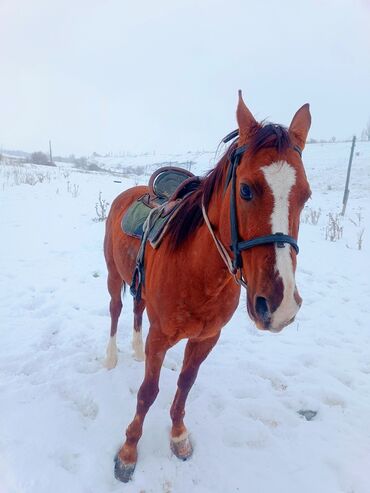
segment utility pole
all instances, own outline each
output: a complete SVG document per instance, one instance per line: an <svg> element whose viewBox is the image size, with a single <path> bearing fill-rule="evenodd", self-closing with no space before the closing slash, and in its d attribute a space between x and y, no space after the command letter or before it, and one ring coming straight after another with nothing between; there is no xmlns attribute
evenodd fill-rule
<svg viewBox="0 0 370 493"><path fill-rule="evenodd" d="M347 171L347 175L344 193L343 200L343 206L342 210L341 215L344 216L348 200L349 194L349 185L351 170L354 152L355 145L356 141L356 136L353 136L351 149L348 167Z"/></svg>
<svg viewBox="0 0 370 493"><path fill-rule="evenodd" d="M50 163L53 163L52 153L51 140L49 140L49 149L50 159Z"/></svg>

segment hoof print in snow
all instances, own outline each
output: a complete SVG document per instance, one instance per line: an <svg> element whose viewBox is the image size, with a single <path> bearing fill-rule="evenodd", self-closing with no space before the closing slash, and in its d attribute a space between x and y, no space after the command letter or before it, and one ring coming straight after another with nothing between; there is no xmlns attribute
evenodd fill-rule
<svg viewBox="0 0 370 493"><path fill-rule="evenodd" d="M120 481L126 483L130 480L131 480L135 469L136 464L124 464L117 453L114 459L115 464L114 471L115 478Z"/></svg>
<svg viewBox="0 0 370 493"><path fill-rule="evenodd" d="M317 411L309 410L299 410L298 413L300 415L306 419L307 421L311 421L312 420L316 417L317 413Z"/></svg>

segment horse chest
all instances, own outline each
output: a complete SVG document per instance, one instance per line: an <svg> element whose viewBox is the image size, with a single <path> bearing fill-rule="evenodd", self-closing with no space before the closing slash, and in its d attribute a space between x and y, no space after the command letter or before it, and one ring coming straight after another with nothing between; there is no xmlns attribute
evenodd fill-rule
<svg viewBox="0 0 370 493"><path fill-rule="evenodd" d="M173 320L173 326L177 327L186 333L186 337L208 337L221 329L231 318L237 307L239 298L238 289L234 292L229 289L212 296L206 296L203 290L202 294L197 293L190 297L185 298L176 304L175 310L170 318ZM194 300L194 296L197 296L197 300Z"/></svg>

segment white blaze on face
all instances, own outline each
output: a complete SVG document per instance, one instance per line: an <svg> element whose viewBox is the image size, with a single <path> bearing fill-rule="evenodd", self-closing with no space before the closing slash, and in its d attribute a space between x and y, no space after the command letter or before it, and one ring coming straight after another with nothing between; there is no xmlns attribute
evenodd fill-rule
<svg viewBox="0 0 370 493"><path fill-rule="evenodd" d="M286 162L280 161L271 164L262 168L266 180L270 188L274 198L274 203L271 218L272 234L279 232L285 234L289 235L289 207L290 203L289 198L291 190L296 181L296 173L294 168ZM291 247L286 244L284 248L278 248L275 243L276 264L275 269L279 274L282 280L284 288L283 299L280 305L272 315L271 324L272 329L280 329L290 320L295 316L299 308L294 298L295 282L291 252Z"/></svg>

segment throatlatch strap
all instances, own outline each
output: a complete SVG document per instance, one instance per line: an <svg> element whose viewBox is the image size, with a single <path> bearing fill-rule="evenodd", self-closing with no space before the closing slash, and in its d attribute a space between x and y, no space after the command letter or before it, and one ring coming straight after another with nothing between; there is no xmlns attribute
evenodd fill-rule
<svg viewBox="0 0 370 493"><path fill-rule="evenodd" d="M214 232L206 211L204 205L203 200L202 203L202 212L204 220L213 239L221 257L228 269L231 275L235 276L235 271L233 267L233 262L228 253L226 249L221 242L216 236Z"/></svg>

